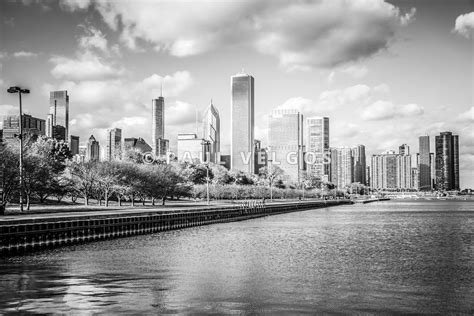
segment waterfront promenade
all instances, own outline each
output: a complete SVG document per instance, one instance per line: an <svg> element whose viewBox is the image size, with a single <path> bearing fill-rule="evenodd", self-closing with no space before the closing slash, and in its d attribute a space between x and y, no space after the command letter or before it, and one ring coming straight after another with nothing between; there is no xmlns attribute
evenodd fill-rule
<svg viewBox="0 0 474 316"><path fill-rule="evenodd" d="M208 206L155 208L137 208L90 210L78 212L73 212L25 214L16 214L0 217L0 253L7 253L26 252L43 248L48 248L90 241L144 234L196 226L236 221L271 215L352 203L348 200L308 200L306 201L294 201L262 203L253 201L234 204L212 205Z"/></svg>

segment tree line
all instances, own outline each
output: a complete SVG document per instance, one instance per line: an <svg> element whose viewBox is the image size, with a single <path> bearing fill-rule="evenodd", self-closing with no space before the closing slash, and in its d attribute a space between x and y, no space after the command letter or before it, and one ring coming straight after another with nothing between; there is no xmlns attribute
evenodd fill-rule
<svg viewBox="0 0 474 316"><path fill-rule="evenodd" d="M216 164L190 163L181 163L174 161L168 164L162 161L149 164L144 163L140 152L132 150L124 153L122 160L106 162L75 162L66 142L44 137L39 138L27 140L24 145L23 192L27 211L33 202L42 203L52 198L60 202L66 197L75 203L80 197L85 205L89 205L91 199L96 200L99 205L109 206L111 200L116 201L120 207L124 201L129 201L133 207L137 202L143 204L149 200L153 206L158 200L163 206L168 199L190 198L201 199L208 197L206 184L209 180L209 195L211 199L258 199L281 198L298 198L304 196L311 198L321 197L322 195L343 196L342 191L338 191L328 185L322 188L319 180L305 179L302 184L286 185L282 182L283 171L276 166L269 168L263 167L258 175L248 174L241 171L228 170L224 167ZM2 191L0 211L4 210L7 203L20 201L19 174L19 141L12 140L0 146L0 169L4 175L0 178Z"/></svg>

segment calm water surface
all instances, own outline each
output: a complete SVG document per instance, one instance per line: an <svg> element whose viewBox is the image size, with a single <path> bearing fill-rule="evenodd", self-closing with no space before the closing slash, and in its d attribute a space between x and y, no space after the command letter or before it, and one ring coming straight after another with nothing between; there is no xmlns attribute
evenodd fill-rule
<svg viewBox="0 0 474 316"><path fill-rule="evenodd" d="M85 311L103 313L202 314L308 314L324 312L345 313L368 312L407 313L474 313L474 202L439 201L435 202L381 202L365 205L343 206L281 215L246 221L206 226L148 235L92 243L40 252L30 255L0 259L0 314L17 311L41 313L80 313Z"/></svg>

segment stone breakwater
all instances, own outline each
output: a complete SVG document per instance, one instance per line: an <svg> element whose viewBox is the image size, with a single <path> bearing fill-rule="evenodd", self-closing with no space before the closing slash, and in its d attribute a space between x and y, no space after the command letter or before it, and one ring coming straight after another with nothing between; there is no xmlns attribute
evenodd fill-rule
<svg viewBox="0 0 474 316"><path fill-rule="evenodd" d="M5 255L23 253L44 249L95 241L136 235L153 233L196 226L244 220L266 216L352 203L347 200L339 200L335 201L307 201L265 204L261 203L245 203L237 205L188 209L184 208L170 211L157 210L103 211L80 213L37 215L25 215L12 219L0 219L0 254Z"/></svg>

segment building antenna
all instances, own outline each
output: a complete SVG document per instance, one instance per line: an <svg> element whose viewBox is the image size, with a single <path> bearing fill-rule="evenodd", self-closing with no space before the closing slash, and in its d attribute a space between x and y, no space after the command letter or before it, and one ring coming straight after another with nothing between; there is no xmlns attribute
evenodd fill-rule
<svg viewBox="0 0 474 316"><path fill-rule="evenodd" d="M160 97L163 97L163 93L162 95L163 89L163 81L161 81L160 86Z"/></svg>

